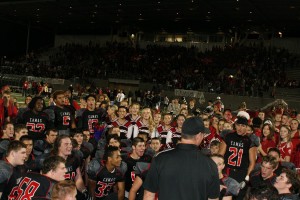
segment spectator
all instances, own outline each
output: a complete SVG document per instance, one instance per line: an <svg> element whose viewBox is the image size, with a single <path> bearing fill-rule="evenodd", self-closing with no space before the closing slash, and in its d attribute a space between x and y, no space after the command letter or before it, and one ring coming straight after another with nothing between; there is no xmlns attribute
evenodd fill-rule
<svg viewBox="0 0 300 200"><path fill-rule="evenodd" d="M11 94L9 90L7 90L2 93L2 98L0 98L0 127L2 127L5 122L14 122L14 120L17 116L17 112L18 112L17 108L15 107L11 98Z"/></svg>
<svg viewBox="0 0 300 200"><path fill-rule="evenodd" d="M285 125L282 125L280 129L280 141L278 145L278 147L281 153L281 161L283 161L290 162L292 154L293 148L293 146L291 140L291 131L289 126Z"/></svg>
<svg viewBox="0 0 300 200"><path fill-rule="evenodd" d="M251 187L260 187L263 185L268 185L271 187L273 182L274 182L276 175L275 173L274 173L278 165L278 163L274 157L270 156L265 156L262 158L261 169L260 171L253 174L250 178L250 183Z"/></svg>
<svg viewBox="0 0 300 200"><path fill-rule="evenodd" d="M276 145L274 135L274 131L273 126L272 126L268 124L264 124L262 128L262 132L260 140L261 140L260 145L258 148L259 154L258 162L259 162L261 161L261 157L266 156L269 149L272 148L276 147Z"/></svg>
<svg viewBox="0 0 300 200"><path fill-rule="evenodd" d="M281 200L288 199L299 199L298 193L299 191L300 185L300 181L296 173L290 170L284 170L276 179L275 183L274 181L274 186L277 190L279 194Z"/></svg>

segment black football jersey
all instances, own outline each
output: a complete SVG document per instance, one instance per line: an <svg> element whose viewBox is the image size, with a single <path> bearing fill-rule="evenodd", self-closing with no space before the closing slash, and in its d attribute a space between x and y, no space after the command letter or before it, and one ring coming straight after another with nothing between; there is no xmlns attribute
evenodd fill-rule
<svg viewBox="0 0 300 200"><path fill-rule="evenodd" d="M76 155L72 152L73 153L69 156L68 157L66 163L67 173L66 171L65 178L67 180L72 180L74 181L77 174L76 170L79 166L80 169L81 163L81 159Z"/></svg>
<svg viewBox="0 0 300 200"><path fill-rule="evenodd" d="M50 153L53 148L53 145L52 145L45 140L36 140L34 143L33 149L33 153L35 156L39 156L43 154L47 154Z"/></svg>
<svg viewBox="0 0 300 200"><path fill-rule="evenodd" d="M37 172L41 171L39 169L39 167L34 155L32 154L31 154L28 159L29 160L25 161L24 165L26 172L30 172L29 171L33 172Z"/></svg>
<svg viewBox="0 0 300 200"><path fill-rule="evenodd" d="M236 133L236 132L232 132L225 135L224 140L227 146L226 147L226 152L224 156L225 163L226 167L237 169L242 169L247 170L250 162L249 161L249 149L254 146L254 145L251 140L248 136L241 136Z"/></svg>
<svg viewBox="0 0 300 200"><path fill-rule="evenodd" d="M99 171L97 173L96 177L91 177L92 180L96 181L95 195L95 199L100 200L104 199L107 196L111 193L113 192L113 188L116 183L119 182L124 182L124 178L122 173L119 169L115 168L113 172L109 172L105 166L103 167L101 167Z"/></svg>
<svg viewBox="0 0 300 200"><path fill-rule="evenodd" d="M55 116L54 123L55 128L58 130L69 130L67 129L71 128L71 124L74 119L74 116L69 108L66 107L62 108L55 106L53 108Z"/></svg>
<svg viewBox="0 0 300 200"><path fill-rule="evenodd" d="M89 130L91 134L93 134L95 130L95 125L100 123L104 121L105 116L105 112L101 109L96 109L98 110L91 111L87 109L81 109L76 112L77 124L77 128L84 130Z"/></svg>
<svg viewBox="0 0 300 200"><path fill-rule="evenodd" d="M24 112L22 116L22 123L25 124L28 130L28 135L30 135L34 140L41 139L45 137L44 132L46 130L53 127L52 123L50 121L48 114L44 112L35 113L31 110L27 110L29 111Z"/></svg>
<svg viewBox="0 0 300 200"><path fill-rule="evenodd" d="M9 194L13 188L17 183L20 178L24 175L26 171L24 167L25 166L18 166L14 167L9 164L7 160L3 161L1 161L1 170L2 173L9 173L6 176L7 179L5 180L0 185L0 191L2 191L3 192L1 198L1 200L7 200ZM9 170L7 171L5 172L5 170ZM5 161L7 163L4 163ZM4 178L3 176L2 178Z"/></svg>
<svg viewBox="0 0 300 200"><path fill-rule="evenodd" d="M57 181L54 180L48 177L38 173L30 172L23 176L20 180L19 178L18 182L13 188L10 193L8 197L8 199L14 200L45 199L51 199L51 196L52 188Z"/></svg>
<svg viewBox="0 0 300 200"><path fill-rule="evenodd" d="M136 174L136 170L137 166L136 167L137 162L142 162L151 163L152 157L147 155L143 155L140 159L134 159L129 155L124 159L124 163L125 161L127 165L127 170L125 174L125 189L128 193L129 192L131 188L135 178Z"/></svg>
<svg viewBox="0 0 300 200"><path fill-rule="evenodd" d="M139 189L136 196L136 200L143 200L144 193L144 189L143 184ZM142 180L144 183L148 172L148 170L146 170L144 171L140 174L136 175L139 176Z"/></svg>

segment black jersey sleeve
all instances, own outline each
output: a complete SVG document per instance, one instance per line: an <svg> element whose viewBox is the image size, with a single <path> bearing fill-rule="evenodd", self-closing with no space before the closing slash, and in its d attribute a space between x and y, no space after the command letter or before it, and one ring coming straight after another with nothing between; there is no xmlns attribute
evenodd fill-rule
<svg viewBox="0 0 300 200"><path fill-rule="evenodd" d="M251 145L249 146L254 147L258 147L260 145L260 141L259 137L254 134L251 134L250 137L251 141Z"/></svg>

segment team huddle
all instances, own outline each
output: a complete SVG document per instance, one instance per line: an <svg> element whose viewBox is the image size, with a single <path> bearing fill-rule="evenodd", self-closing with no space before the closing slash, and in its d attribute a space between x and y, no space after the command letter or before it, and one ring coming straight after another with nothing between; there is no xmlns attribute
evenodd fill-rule
<svg viewBox="0 0 300 200"><path fill-rule="evenodd" d="M26 108L17 110L9 105L10 92L4 90L0 104L3 108L3 116L1 116L2 134L0 141L0 185L1 199L17 200L38 199L93 199L102 200L107 199L128 200L143 199L144 185L151 162L162 151L174 148L181 142L182 129L185 119L196 116L202 119L206 128L204 138L198 150L210 157L217 165L220 182L220 199L242 199L253 194L265 186L276 188L279 194L283 186L278 186L280 177L288 177L291 184L287 186L290 195L296 195L300 186L299 180L293 170L297 164L292 162L297 160L297 145L299 146L299 132L291 138L289 125L281 125L277 127L278 133L274 133L272 122L262 119L258 128L256 122L258 117L250 124L250 116L244 111L240 111L235 119L229 115L229 109L221 112L219 100L213 105L214 113L196 112L195 101L191 100L190 105L182 104L171 112L160 112L148 107L141 108L140 104L136 102L129 104L129 100L123 100L113 105L109 105L109 101L102 100L98 105L99 97L93 94L88 95L84 98L85 106L78 106L77 102L70 97L69 92L57 90L52 95L53 103L46 107L44 98L37 96L29 100ZM158 192L156 198L160 198ZM272 137L267 135L273 133Z"/></svg>

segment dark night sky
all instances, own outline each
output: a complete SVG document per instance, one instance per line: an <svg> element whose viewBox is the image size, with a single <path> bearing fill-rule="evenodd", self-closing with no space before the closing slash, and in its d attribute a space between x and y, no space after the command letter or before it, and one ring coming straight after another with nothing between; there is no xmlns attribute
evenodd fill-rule
<svg viewBox="0 0 300 200"><path fill-rule="evenodd" d="M1 29L0 36L0 55L4 56L20 55L24 55L26 51L27 37L28 33L28 29L26 25L2 21L1 20L2 31ZM29 50L38 49L48 47L53 45L54 41L54 36L55 36L53 31L46 31L39 28L31 27L30 29Z"/></svg>

